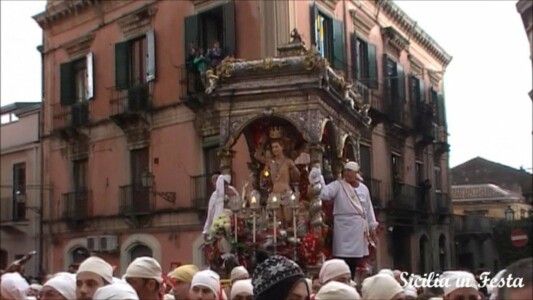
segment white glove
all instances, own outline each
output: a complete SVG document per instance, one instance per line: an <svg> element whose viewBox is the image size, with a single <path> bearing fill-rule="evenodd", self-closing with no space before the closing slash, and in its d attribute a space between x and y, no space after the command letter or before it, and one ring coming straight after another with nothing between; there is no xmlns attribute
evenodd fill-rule
<svg viewBox="0 0 533 300"><path fill-rule="evenodd" d="M320 182L321 178L322 177L320 168L316 167L313 167L309 174L309 182L313 185Z"/></svg>

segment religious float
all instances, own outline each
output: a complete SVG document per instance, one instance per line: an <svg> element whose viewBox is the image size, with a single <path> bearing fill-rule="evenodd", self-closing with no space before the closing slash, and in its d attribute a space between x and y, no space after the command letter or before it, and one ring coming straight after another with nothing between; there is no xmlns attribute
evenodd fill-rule
<svg viewBox="0 0 533 300"><path fill-rule="evenodd" d="M320 187L309 185L308 173L313 166L320 166L327 184L339 176L343 163L349 160L358 160L360 135L368 134L368 128L372 121L370 117L370 98L364 96L369 93L364 86L347 82L340 71L330 66L327 60L314 50L307 50L295 30L292 42L280 47L278 57L246 61L227 56L215 70L207 70L205 93L187 96L188 105L197 113L196 128L204 137L218 134L220 142L221 173L235 174L235 161L240 162L239 168L240 172L232 182L239 192L238 196L225 197L225 211L214 219L204 249L206 258L212 269L226 275L237 264L252 267L257 249L286 256L296 261L308 271L316 270L324 259L330 256L332 229L331 206L319 199Z"/></svg>

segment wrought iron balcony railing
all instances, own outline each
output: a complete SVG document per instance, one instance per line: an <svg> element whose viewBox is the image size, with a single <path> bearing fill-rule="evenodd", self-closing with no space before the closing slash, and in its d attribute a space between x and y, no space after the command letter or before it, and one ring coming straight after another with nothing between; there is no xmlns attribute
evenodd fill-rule
<svg viewBox="0 0 533 300"><path fill-rule="evenodd" d="M151 83L142 83L140 84L136 84L127 89L119 90L112 90L110 103L111 107L111 116L133 114L138 113L147 110L151 105Z"/></svg>
<svg viewBox="0 0 533 300"><path fill-rule="evenodd" d="M10 196L12 197L5 197L0 200L0 223L9 222L15 222L26 221L26 209L27 209L25 201L17 201L16 197ZM25 198L25 194L21 195L17 196Z"/></svg>
<svg viewBox="0 0 533 300"><path fill-rule="evenodd" d="M154 208L149 188L144 187L141 185L137 185L129 184L131 185L120 186L120 214L129 215L127 216L144 215L151 214Z"/></svg>
<svg viewBox="0 0 533 300"><path fill-rule="evenodd" d="M90 123L90 106L88 101L85 101L66 106L60 104L56 104L52 107L53 115L53 130L60 130L70 128L75 128L86 125Z"/></svg>
<svg viewBox="0 0 533 300"><path fill-rule="evenodd" d="M422 200L420 199L422 195L420 187L413 186L397 182L394 182L392 186L392 192L389 203L388 207L394 209L409 210L414 211L419 209L419 206Z"/></svg>
<svg viewBox="0 0 533 300"><path fill-rule="evenodd" d="M485 216L479 215L454 215L454 226L456 234L461 235L487 234L492 234L493 231L490 218Z"/></svg>
<svg viewBox="0 0 533 300"><path fill-rule="evenodd" d="M63 215L66 219L74 221L82 221L86 219L92 215L92 192L85 190L80 190L63 194Z"/></svg>
<svg viewBox="0 0 533 300"><path fill-rule="evenodd" d="M449 214L450 212L450 207L448 199L448 194L444 193L437 192L435 195L436 207L437 213L442 214Z"/></svg>

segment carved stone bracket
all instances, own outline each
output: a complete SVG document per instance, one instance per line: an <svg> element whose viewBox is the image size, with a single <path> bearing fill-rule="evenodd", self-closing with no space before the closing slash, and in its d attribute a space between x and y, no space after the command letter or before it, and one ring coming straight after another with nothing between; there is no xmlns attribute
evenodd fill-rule
<svg viewBox="0 0 533 300"><path fill-rule="evenodd" d="M199 109L196 113L196 117L194 123L195 128L197 132L201 137L205 136L209 136L218 134L220 127L219 115L211 108L207 108L203 109Z"/></svg>
<svg viewBox="0 0 533 300"><path fill-rule="evenodd" d="M69 56L69 57L78 56L78 55L87 53L89 50L93 40L94 40L94 33L89 33L85 35L84 35L66 43L63 46Z"/></svg>
<svg viewBox="0 0 533 300"><path fill-rule="evenodd" d="M125 130L125 134L127 139L128 149L130 150L141 149L149 146L150 142L150 132L148 128L144 126L138 126L133 128Z"/></svg>
<svg viewBox="0 0 533 300"><path fill-rule="evenodd" d="M157 11L156 6L149 5L151 6L145 6L119 19L117 23L126 37L131 34L142 31L149 27L150 27L152 19L155 15Z"/></svg>
<svg viewBox="0 0 533 300"><path fill-rule="evenodd" d="M407 38L406 38L392 26L390 26L382 29L382 33L385 39L385 44L386 44L392 47L400 53L402 50L406 50L409 44L409 42Z"/></svg>

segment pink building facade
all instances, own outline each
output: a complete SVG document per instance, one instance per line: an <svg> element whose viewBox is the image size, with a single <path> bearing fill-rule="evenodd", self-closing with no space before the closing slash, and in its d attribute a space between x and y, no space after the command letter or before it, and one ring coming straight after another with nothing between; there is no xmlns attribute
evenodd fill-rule
<svg viewBox="0 0 533 300"><path fill-rule="evenodd" d="M62 270L93 252L115 264L122 273L132 259L141 255L150 255L160 260L165 272L177 264L193 263L203 265L201 230L210 189L208 177L215 170L233 173L233 184L240 190L250 172L248 163L252 162L253 131L274 119L297 136L294 140L306 145L312 162L332 165L332 178L338 175L340 163L346 159L358 159L373 196L380 226L380 240L376 264L416 271L449 267L453 261L452 233L448 224L450 209L446 128L442 79L451 57L391 1L198 1L103 1L49 2L46 11L34 17L43 29L44 50L43 157L43 183L53 188L44 192L45 265L49 273ZM219 41L225 56L236 57L219 62L214 73L193 75L188 59L190 46L207 49ZM297 29L308 50L314 44L316 52L302 51L274 59L278 47L289 43L292 28ZM350 109L340 104L348 98L355 102Z"/></svg>

